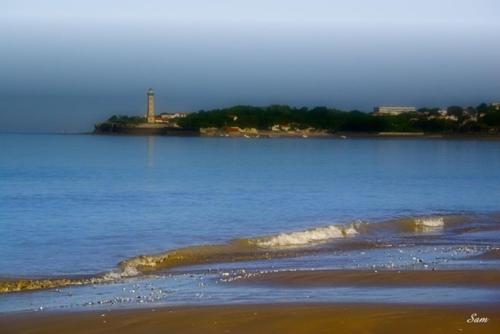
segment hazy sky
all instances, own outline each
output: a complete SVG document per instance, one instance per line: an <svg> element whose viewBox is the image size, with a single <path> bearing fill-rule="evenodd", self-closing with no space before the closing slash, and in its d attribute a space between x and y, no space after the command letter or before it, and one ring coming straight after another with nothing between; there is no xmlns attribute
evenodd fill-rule
<svg viewBox="0 0 500 334"><path fill-rule="evenodd" d="M145 92L149 86L157 90L157 103L159 111L191 111L241 104L262 105L280 103L301 106L323 105L368 111L378 104L429 106L454 104L471 105L500 99L500 0L379 0L375 1L361 0L340 1L330 0L186 0L178 1L154 0L142 1L120 0L0 0L0 131L82 131L91 129L92 124L115 113L142 115L145 111Z"/></svg>

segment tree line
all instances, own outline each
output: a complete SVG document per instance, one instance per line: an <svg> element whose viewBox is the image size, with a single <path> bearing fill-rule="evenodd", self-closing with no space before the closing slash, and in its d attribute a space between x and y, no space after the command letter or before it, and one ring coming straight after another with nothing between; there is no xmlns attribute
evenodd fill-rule
<svg viewBox="0 0 500 334"><path fill-rule="evenodd" d="M228 127L255 128L261 130L268 130L275 125L288 125L299 129L312 128L334 132L460 132L488 132L497 131L500 126L500 111L489 105L483 103L476 107L463 108L459 106L451 106L447 108L447 115L452 117L445 117L441 114L439 108L422 108L415 112L391 116L387 115L379 116L372 113L367 113L356 110L350 111L343 111L335 108L319 107L309 108L305 107L299 108L283 105L273 105L264 107L248 106L237 106L193 113L178 121L179 125L186 128L221 128Z"/></svg>

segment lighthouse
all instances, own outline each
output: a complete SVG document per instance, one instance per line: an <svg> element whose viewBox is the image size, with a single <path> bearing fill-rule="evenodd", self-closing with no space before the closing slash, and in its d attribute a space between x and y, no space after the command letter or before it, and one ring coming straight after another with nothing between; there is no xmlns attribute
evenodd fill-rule
<svg viewBox="0 0 500 334"><path fill-rule="evenodd" d="M147 113L146 117L147 119L147 123L155 123L155 116L154 97L155 93L153 89L151 88L149 88L147 92Z"/></svg>

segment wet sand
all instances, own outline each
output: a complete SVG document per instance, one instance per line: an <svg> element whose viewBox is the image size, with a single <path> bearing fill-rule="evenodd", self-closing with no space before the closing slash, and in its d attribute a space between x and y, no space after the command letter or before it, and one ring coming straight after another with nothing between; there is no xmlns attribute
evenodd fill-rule
<svg viewBox="0 0 500 334"><path fill-rule="evenodd" d="M119 333L123 334L146 333L292 333L420 333L500 333L500 308L468 306L456 307L437 306L373 305L369 304L351 305L315 304L280 304L274 305L209 306L199 307L170 308L72 313L37 313L0 315L0 327L3 334L17 334L30 333L34 334L79 333ZM473 313L489 319L487 323L471 323L467 321Z"/></svg>
<svg viewBox="0 0 500 334"><path fill-rule="evenodd" d="M500 287L500 270L409 270L405 271L389 270L378 271L358 270L312 270L308 271L290 271L270 272L254 274L250 274L232 281L236 283L253 284L263 284L296 287L322 287L345 286L369 286L390 287L413 286L443 286L486 287Z"/></svg>
<svg viewBox="0 0 500 334"><path fill-rule="evenodd" d="M500 249L493 249L481 254L474 257L475 259L486 260L500 260Z"/></svg>

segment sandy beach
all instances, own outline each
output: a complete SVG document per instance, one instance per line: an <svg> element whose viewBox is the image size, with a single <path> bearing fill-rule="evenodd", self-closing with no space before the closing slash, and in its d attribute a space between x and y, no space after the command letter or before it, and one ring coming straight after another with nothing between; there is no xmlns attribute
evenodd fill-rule
<svg viewBox="0 0 500 334"><path fill-rule="evenodd" d="M79 313L47 313L13 314L0 316L0 326L3 334L88 333L117 333L125 334L140 333L316 333L477 333L498 333L500 329L500 308L474 307L445 307L409 305L382 305L362 304L358 305L312 304L306 305L285 304L281 305L260 305L214 306L131 310L99 311ZM474 323L470 320L473 313L476 317L488 318L487 323Z"/></svg>
<svg viewBox="0 0 500 334"><path fill-rule="evenodd" d="M0 64L0 334L303 334L425 334L500 333L500 22L500 0L407 1L385 0L201 1L0 0L0 45L4 46Z"/></svg>
<svg viewBox="0 0 500 334"><path fill-rule="evenodd" d="M112 333L119 332L123 334L146 333L371 333L498 333L500 329L500 305L493 300L485 304L471 303L465 295L463 300L450 305L441 304L381 303L300 303L185 306L167 307L163 306L134 309L106 309L87 311L51 311L7 313L0 316L0 327L5 334L94 333ZM230 280L231 284L260 285L294 288L307 288L350 286L367 287L374 289L386 287L439 287L498 288L500 284L500 270L423 270L401 271L391 270L379 271L357 270L305 270L258 273Z"/></svg>

